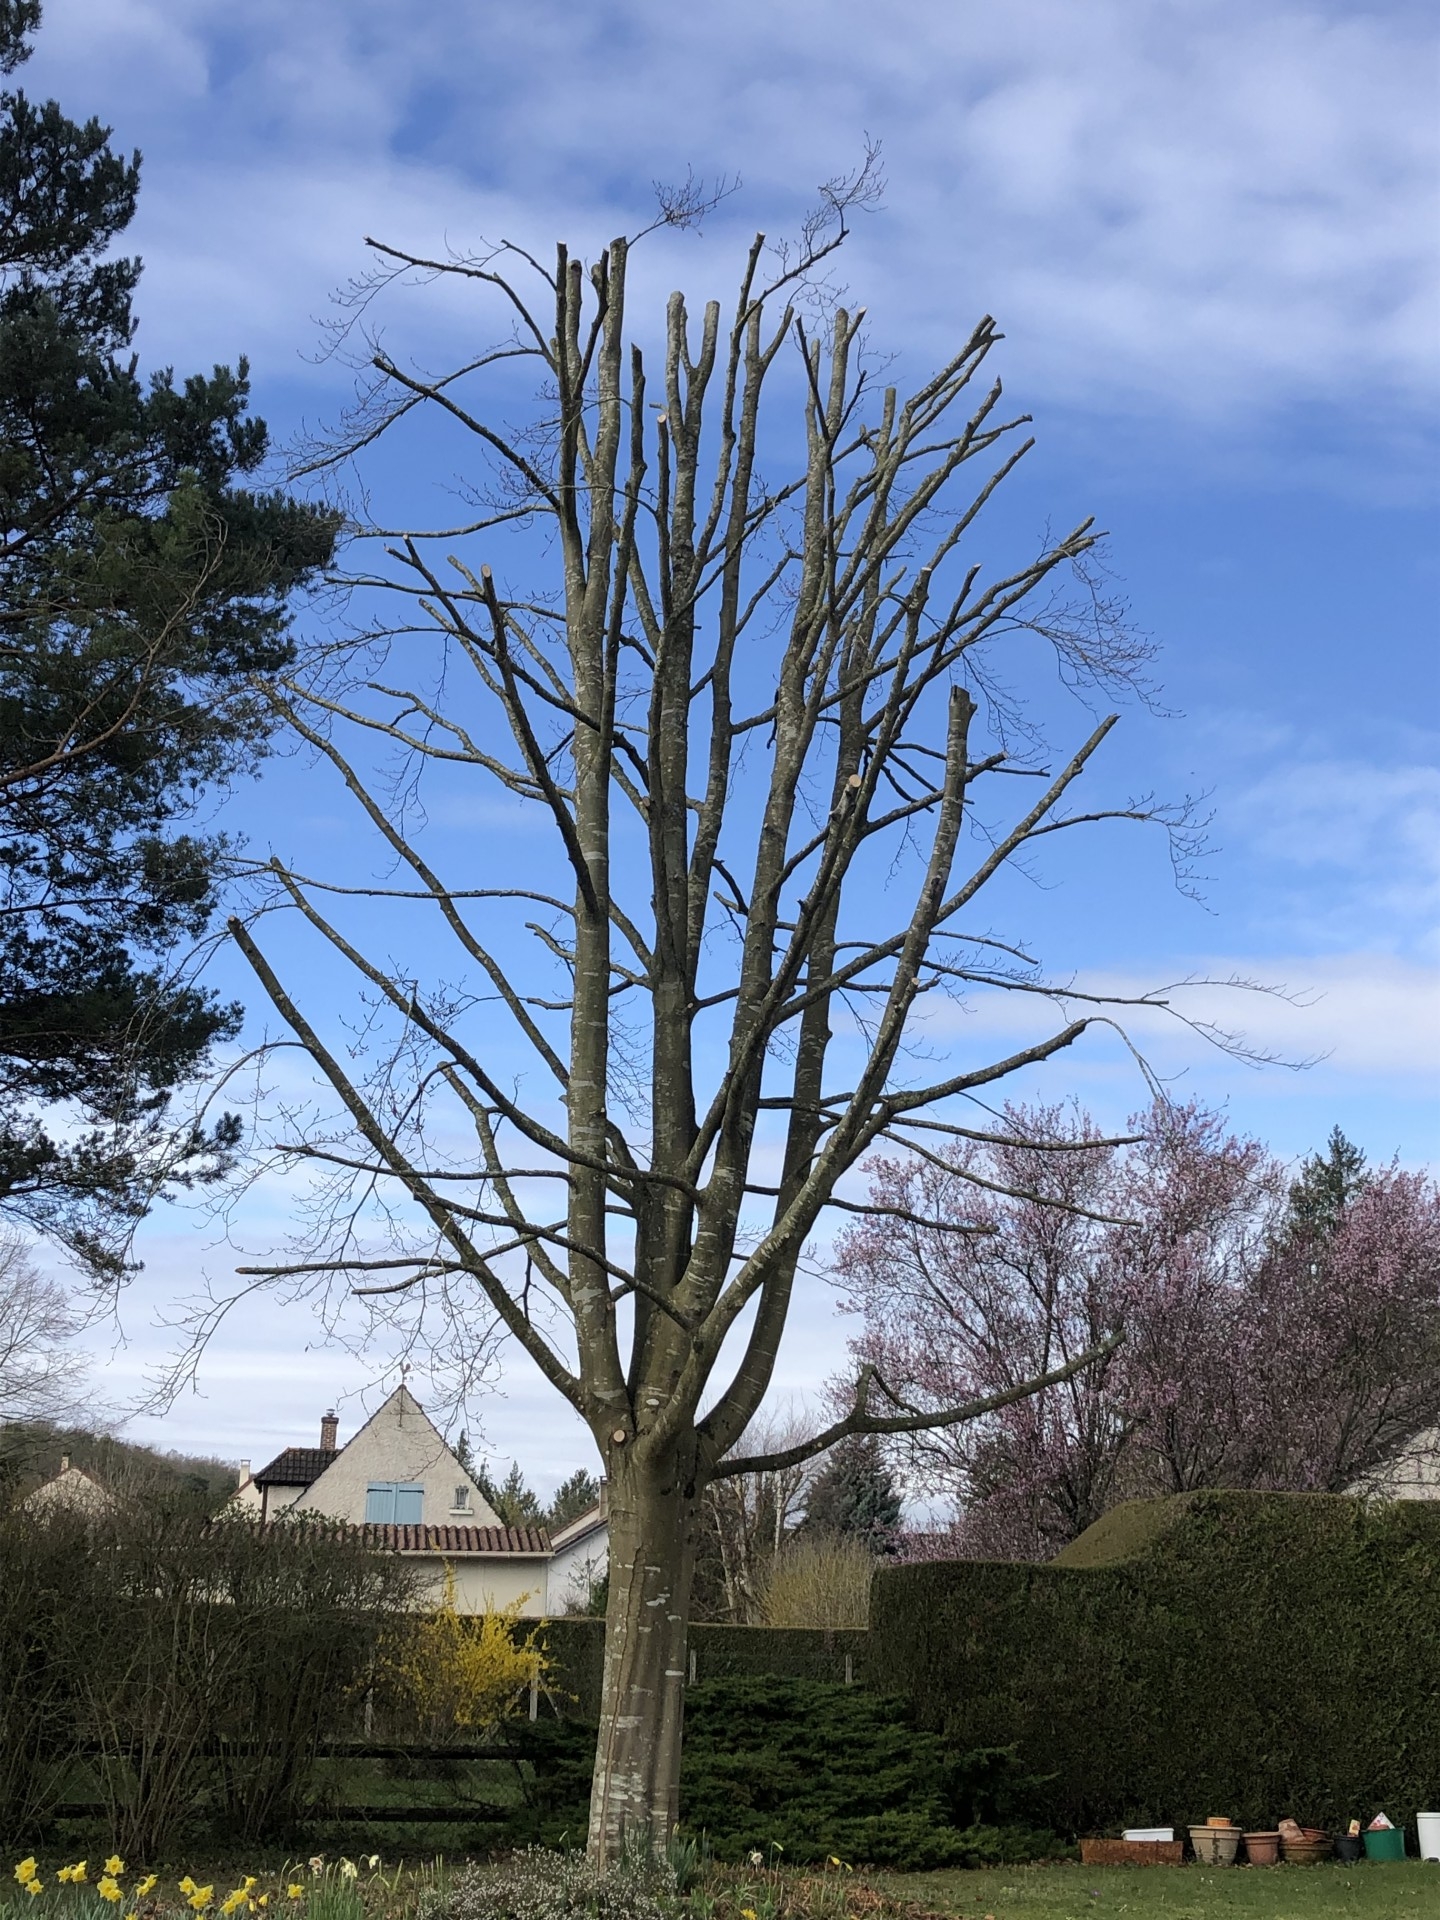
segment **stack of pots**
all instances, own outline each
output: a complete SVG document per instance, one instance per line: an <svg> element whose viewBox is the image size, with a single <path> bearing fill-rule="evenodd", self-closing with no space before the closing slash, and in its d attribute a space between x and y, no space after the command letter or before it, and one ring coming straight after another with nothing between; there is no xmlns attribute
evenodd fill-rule
<svg viewBox="0 0 1440 1920"><path fill-rule="evenodd" d="M1279 1827L1282 1857L1289 1863L1298 1864L1311 1863L1330 1858L1334 1851L1331 1835L1327 1830L1302 1827L1292 1819L1282 1820Z"/></svg>

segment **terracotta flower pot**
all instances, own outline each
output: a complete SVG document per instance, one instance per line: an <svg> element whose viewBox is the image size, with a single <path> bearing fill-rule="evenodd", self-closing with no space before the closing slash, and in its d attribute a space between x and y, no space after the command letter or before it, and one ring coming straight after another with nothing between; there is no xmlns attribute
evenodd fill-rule
<svg viewBox="0 0 1440 1920"><path fill-rule="evenodd" d="M1253 1865L1268 1866L1278 1864L1280 1836L1277 1831L1246 1832L1243 1836L1248 1862Z"/></svg>
<svg viewBox="0 0 1440 1920"><path fill-rule="evenodd" d="M1234 1863L1240 1838L1240 1829L1234 1826L1224 1827L1206 1824L1191 1826L1189 1830L1192 1847L1198 1863L1206 1865L1228 1865Z"/></svg>

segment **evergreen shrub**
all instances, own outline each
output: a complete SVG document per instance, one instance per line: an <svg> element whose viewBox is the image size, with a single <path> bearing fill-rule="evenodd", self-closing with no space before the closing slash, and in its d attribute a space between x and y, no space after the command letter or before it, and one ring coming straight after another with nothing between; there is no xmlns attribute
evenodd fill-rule
<svg viewBox="0 0 1440 1920"><path fill-rule="evenodd" d="M697 1683L688 1690L679 1806L683 1828L720 1861L738 1861L756 1849L799 1867L829 1859L907 1869L990 1864L1054 1854L1062 1845L1051 1832L1036 1829L1021 1818L1037 1784L1021 1777L1013 1752L991 1751L956 1755L939 1734L918 1730L908 1702L833 1683L752 1675ZM534 1766L526 1806L512 1817L496 1844L578 1845L585 1835L595 1742L595 1727L574 1720L517 1727L510 1736Z"/></svg>
<svg viewBox="0 0 1440 1920"><path fill-rule="evenodd" d="M1052 1825L1073 1834L1150 1821L1181 1824L1223 1813L1249 1827L1271 1827L1286 1813L1327 1828L1384 1808L1396 1821L1440 1794L1440 1502L1365 1503L1341 1496L1200 1493L1116 1509L1049 1566L938 1562L879 1571L872 1595L870 1682L914 1700L920 1723L960 1749L1014 1745L1025 1768L1051 1777L1043 1808Z"/></svg>

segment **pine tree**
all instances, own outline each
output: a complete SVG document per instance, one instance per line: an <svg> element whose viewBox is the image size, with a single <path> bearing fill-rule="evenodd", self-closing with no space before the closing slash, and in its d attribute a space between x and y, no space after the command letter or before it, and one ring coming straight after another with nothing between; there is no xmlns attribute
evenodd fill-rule
<svg viewBox="0 0 1440 1920"><path fill-rule="evenodd" d="M474 1475L484 1497L505 1527L535 1527L543 1524L545 1515L539 1499L526 1482L518 1462L512 1462L509 1472L502 1482L497 1482L483 1465Z"/></svg>
<svg viewBox="0 0 1440 1920"><path fill-rule="evenodd" d="M210 1131L179 1125L166 1113L175 1090L197 1075L214 1043L234 1033L240 1012L187 979L184 959L212 915L226 845L183 830L204 790L257 760L270 723L254 682L288 660L287 601L328 562L338 524L333 516L240 484L267 456L265 423L249 416L246 362L176 381L168 369L142 381L132 349L138 260L112 251L135 213L140 158L112 151L109 129L11 91L0 92L0 1210L57 1239L100 1276L122 1273L132 1228L167 1183L214 1176L239 1138L229 1115ZM0 0L0 73L23 64L40 17L39 0Z"/></svg>
<svg viewBox="0 0 1440 1920"><path fill-rule="evenodd" d="M853 1537L862 1541L873 1554L892 1552L902 1513L902 1500L874 1436L856 1435L835 1445L810 1485L803 1528L808 1532Z"/></svg>
<svg viewBox="0 0 1440 1920"><path fill-rule="evenodd" d="M1336 1125L1332 1129L1325 1154L1313 1153L1302 1162L1299 1176L1290 1187L1288 1224L1291 1233L1302 1239L1330 1239L1351 1202L1369 1183L1365 1155Z"/></svg>
<svg viewBox="0 0 1440 1920"><path fill-rule="evenodd" d="M573 1473L559 1486L545 1515L545 1524L553 1534L595 1507L599 1497L599 1484L589 1472L582 1468Z"/></svg>

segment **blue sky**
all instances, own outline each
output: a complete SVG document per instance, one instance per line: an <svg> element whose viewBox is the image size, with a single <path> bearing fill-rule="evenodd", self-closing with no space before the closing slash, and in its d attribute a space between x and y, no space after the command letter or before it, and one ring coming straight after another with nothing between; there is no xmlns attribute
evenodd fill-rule
<svg viewBox="0 0 1440 1920"><path fill-rule="evenodd" d="M1052 960L1109 982L1237 972L1295 989L1305 1005L1257 1000L1237 1015L1258 1042L1318 1065L1258 1072L1157 1037L1169 1070L1290 1156L1317 1144L1336 1120L1376 1158L1440 1158L1440 819L1436 647L1436 52L1429 8L1181 0L1014 0L1008 5L771 0L689 11L638 0L612 7L251 0L52 0L25 87L102 118L146 155L139 219L141 357L185 369L249 352L259 407L282 440L344 402L345 369L314 354L331 290L363 266L365 233L424 249L505 236L544 250L562 236L583 253L644 222L653 179L739 174L743 184L699 236L658 236L641 257L640 294L726 292L749 233L792 229L820 179L854 164L867 135L883 141L889 193L857 230L842 271L901 370L920 371L984 310L1001 319L1007 394L1035 417L1041 441L992 521L1001 544L1095 513L1135 623L1156 638L1169 718L1130 714L1111 758L1121 788L1212 792L1215 847L1201 906L1174 894L1160 855L1109 844L1035 893ZM335 1347L308 1309L271 1304L233 1318L172 1413L134 1430L170 1443L257 1457L308 1432L332 1396L355 1418L386 1358ZM238 1256L213 1228L170 1212L142 1236L147 1267L123 1308L124 1343L97 1331L105 1392L121 1404L173 1340L160 1323L208 1277L221 1286ZM477 1410L490 1447L550 1482L584 1454L571 1422L516 1366ZM260 847L334 830L335 813L313 770L287 761L232 796L225 822ZM818 1283L805 1298L782 1389L801 1396L841 1360L844 1332ZM457 299L394 305L394 338L437 363L469 345L474 319ZM1137 1091L1101 1052L1049 1083L1114 1117ZM372 478L423 513L450 479L413 452ZM263 1255L282 1225L283 1195L261 1190L231 1224L234 1242ZM216 979L243 991L240 970L222 958Z"/></svg>

